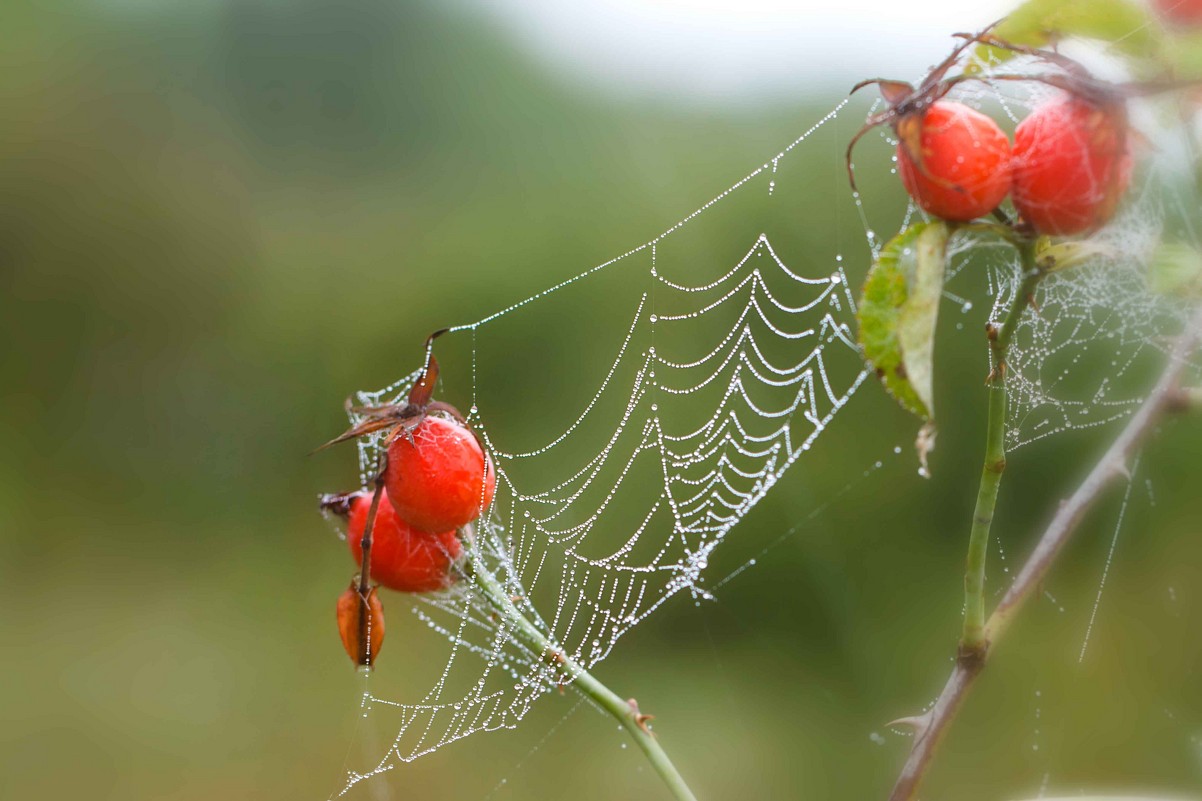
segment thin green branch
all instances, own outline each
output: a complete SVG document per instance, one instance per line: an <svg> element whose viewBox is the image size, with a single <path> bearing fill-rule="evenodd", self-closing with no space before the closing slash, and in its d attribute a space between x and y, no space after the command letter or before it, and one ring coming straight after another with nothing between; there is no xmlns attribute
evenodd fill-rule
<svg viewBox="0 0 1202 801"><path fill-rule="evenodd" d="M550 641L546 635L519 610L501 583L479 559L471 562L470 573L477 586L491 605L513 625L516 632L546 660L564 673L567 683L590 698L617 720L630 735L678 801L696 801L695 797L648 726L651 716L641 713L634 699L624 700L585 670L582 666ZM465 539L474 546L474 531L470 525L464 528Z"/></svg>
<svg viewBox="0 0 1202 801"><path fill-rule="evenodd" d="M985 574L990 532L1006 458L1004 441L1007 403L1006 378L1006 358L1010 342L1023 314L1032 303L1034 291L1043 274L1035 267L1034 245L1025 241L1018 247L1021 257L1023 277L1000 330L991 324L987 330L993 362L993 366L986 380L989 393L985 456L971 527L965 578L965 613L961 645L961 658L977 659L987 646L984 632L985 620Z"/></svg>

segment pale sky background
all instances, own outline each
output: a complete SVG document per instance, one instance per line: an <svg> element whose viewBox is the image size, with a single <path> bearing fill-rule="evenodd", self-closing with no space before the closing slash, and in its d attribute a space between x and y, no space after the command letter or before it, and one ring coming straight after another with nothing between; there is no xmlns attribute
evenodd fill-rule
<svg viewBox="0 0 1202 801"><path fill-rule="evenodd" d="M953 32L979 28L1005 14L1018 0L916 0L637 0L470 0L531 52L571 78L598 84L623 93L686 95L698 100L736 101L773 95L800 96L813 88L842 92L864 77L916 78L950 51Z"/></svg>

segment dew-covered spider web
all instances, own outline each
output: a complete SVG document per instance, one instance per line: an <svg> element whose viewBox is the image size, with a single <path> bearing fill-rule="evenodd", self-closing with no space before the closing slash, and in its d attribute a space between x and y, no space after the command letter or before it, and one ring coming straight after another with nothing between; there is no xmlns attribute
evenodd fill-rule
<svg viewBox="0 0 1202 801"><path fill-rule="evenodd" d="M864 117L842 104L729 188L645 243L560 283L471 323L456 326L435 345L443 371L438 397L459 405L491 454L498 475L496 497L475 526L457 582L446 591L410 598L388 597L390 627L404 604L445 648L445 659L429 671L398 665L395 691L382 691L378 669L363 708L396 736L370 762L349 771L341 796L369 778L475 733L514 728L540 699L571 684L554 655L562 652L588 671L608 657L624 636L676 596L707 600L717 583L705 574L714 551L789 469L822 470L805 457L839 420L870 375L856 345L855 292L882 240L868 220L879 217L897 225L848 189L841 159L847 140ZM1152 368L1184 318L1185 304L1149 292L1145 270L1164 223L1165 169L1155 161L1137 177L1126 211L1097 238L1105 253L1088 264L1046 280L1016 333L1010 365L1009 447L1125 417L1137 406L1147 382L1120 380ZM1021 277L1018 264L1006 246L958 236L953 247L943 314L959 319L975 306L999 321ZM1045 93L974 83L958 91L955 99L1017 119ZM487 569L551 647L535 648L481 591L468 564ZM355 402L368 407L401 401L420 373L416 370L387 388L356 393ZM867 163L883 165L894 142L887 131L863 144L859 175L863 187ZM380 437L360 441L359 462L364 486L378 463ZM881 428L882 445L891 445L896 431ZM919 217L911 206L902 226Z"/></svg>
<svg viewBox="0 0 1202 801"><path fill-rule="evenodd" d="M469 564L486 566L554 648L540 651L530 645L465 575L446 592L416 598L417 619L450 643L448 659L426 694L402 703L371 695L364 703L396 725L397 737L376 766L349 775L345 792L365 778L480 731L513 728L537 700L570 682L551 657L558 650L588 670L607 657L622 637L677 594L708 598L704 575L710 556L745 515L828 429L869 375L857 351L854 296L838 252L814 253L783 218L779 240L747 206L787 203L817 177L830 187L838 168L810 175L812 165L789 160L839 113L836 108L793 143L722 193L642 246L476 322L456 327L436 344L446 386L458 384L468 420L497 466L497 493L466 546ZM514 358L545 359L539 348L569 347L580 354L580 380L561 371L514 385L504 366ZM392 386L355 397L365 407L399 400L419 375L416 371ZM363 483L377 465L380 439L359 444ZM494 417L493 409L516 403L538 420ZM543 330L540 345L531 345L530 330ZM512 341L524 342L525 354L508 350ZM558 419L567 398L572 412Z"/></svg>

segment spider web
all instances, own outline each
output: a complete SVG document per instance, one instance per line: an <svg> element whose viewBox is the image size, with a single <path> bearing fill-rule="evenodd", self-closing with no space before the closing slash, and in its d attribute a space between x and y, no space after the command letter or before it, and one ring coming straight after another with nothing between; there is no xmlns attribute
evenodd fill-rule
<svg viewBox="0 0 1202 801"><path fill-rule="evenodd" d="M1009 397L1006 442L1009 451L1057 434L1094 428L1127 417L1144 401L1144 394L1168 353L1172 339L1185 325L1195 305L1187 298L1151 291L1149 273L1158 245L1165 238L1166 220L1179 219L1181 229L1173 233L1176 239L1197 243L1190 207L1197 208L1197 187L1179 176L1193 176L1189 154L1156 119L1152 104L1133 104L1134 123L1152 139L1117 217L1089 238L1098 255L1080 266L1051 274L1039 283L1032 305L1018 322L1007 358ZM1000 324L1022 281L1022 268L1011 248L994 248L989 270L989 286L993 301L990 319ZM1056 94L1041 88L1006 97L993 85L979 94L993 98L1014 120L1017 111L1028 110ZM1006 67L1013 73L1029 69L1022 60ZM1175 206L1180 215L1167 215L1165 206Z"/></svg>
<svg viewBox="0 0 1202 801"><path fill-rule="evenodd" d="M465 546L472 569L487 569L556 650L588 670L606 658L620 639L678 593L708 599L704 572L715 549L790 467L806 454L868 376L856 344L855 301L839 254L820 256L798 241L787 216L778 234L790 250L777 249L777 234L746 227L757 218L739 203L787 202L786 180L804 193L810 166L788 162L794 149L836 118L842 104L773 158L653 239L620 256L476 322L455 327L437 343L445 389L471 387L467 418L496 462L497 494ZM395 726L397 736L376 764L349 774L341 795L372 776L477 732L514 728L540 698L570 683L550 654L533 649L465 573L447 592L414 597L412 611L421 623L450 643L450 655L427 693L412 702L393 701L369 691L363 705ZM511 362L515 341L532 360L530 331L554 327L553 345L571 340L582 375L560 375L517 386L495 367ZM573 414L549 435L544 413L537 429L524 431L525 421L492 413L517 396L528 410L558 407L580 386ZM401 400L418 376L418 370L386 388L356 393L358 402L368 407ZM363 485L379 460L379 436L360 441L359 461ZM713 247L741 229L743 245ZM619 298L602 309L592 306L594 297Z"/></svg>
<svg viewBox="0 0 1202 801"><path fill-rule="evenodd" d="M467 418L496 462L497 495L465 545L469 562L490 572L552 647L535 650L465 573L448 591L411 598L417 621L450 645L446 661L420 697L392 701L373 687L364 694L363 707L397 733L380 758L348 775L340 797L365 780L474 733L515 728L541 698L570 684L551 653L561 651L588 671L609 656L620 639L678 594L709 599L705 573L713 552L780 478L807 454L869 376L855 343L855 299L839 252L817 253L798 221L797 204L806 204L805 224L839 232L843 205L863 223L862 268L881 245L859 196L846 191L840 156L847 141L834 124L845 103L828 113L790 145L685 218L638 247L473 323L456 326L438 342L443 381L439 396L457 403L470 396ZM1151 294L1144 272L1162 227L1165 165L1142 176L1124 213L1098 236L1108 255L1045 280L1013 338L1007 444L1012 449L1053 435L1108 423L1134 411L1148 382L1137 381L1184 319L1185 303ZM949 265L949 285L984 261L990 319L999 321L1019 285L1020 267L1008 247L957 236ZM1047 94L986 85L957 90L955 100L1002 111L1015 120ZM570 352L575 369L516 382L506 368L517 359L536 364L557 350ZM359 404L373 406L401 401L419 374L417 370L387 388L356 393ZM360 479L365 486L379 459L380 436L359 442ZM817 139L831 145L828 172L792 155ZM945 299L965 313L974 303L948 288ZM815 186L830 186L837 200L815 202ZM756 562L753 558L717 584L722 584ZM911 204L902 228L920 215ZM405 677L405 687L421 686L422 678Z"/></svg>

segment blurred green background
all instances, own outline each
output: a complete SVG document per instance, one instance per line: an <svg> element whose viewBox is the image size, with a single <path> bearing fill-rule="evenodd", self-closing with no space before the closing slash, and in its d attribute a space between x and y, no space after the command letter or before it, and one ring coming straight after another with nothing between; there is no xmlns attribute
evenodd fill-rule
<svg viewBox="0 0 1202 801"><path fill-rule="evenodd" d="M391 2L38 3L8 0L0 14L0 661L0 797L67 799L324 798L340 787L344 764L377 754L393 733L358 718L359 685L336 639L331 606L352 568L344 546L315 511L315 494L349 484L351 451L304 456L344 424L340 403L351 389L384 385L417 365L419 340L434 327L479 318L653 237L795 138L841 98L841 83L735 102L626 90L565 77L472 7ZM930 482L916 477L909 452L860 481L875 459L912 439L914 424L872 385L827 435L819 464L799 465L733 534L720 576L802 519L800 530L701 607L681 596L620 643L596 674L658 716L655 730L701 798L883 798L909 744L884 723L922 708L943 685L957 637L964 547L982 440L985 356L976 332L988 307L983 276L967 276L956 290L977 300L977 311L941 331L939 395L945 415ZM1172 421L1145 456L1084 664L1077 661L1118 512L1115 496L1085 523L1046 589L1008 635L935 766L924 799L1001 799L1085 790L1190 792L1202 785L1202 564L1199 420ZM351 797L479 799L494 798L659 798L660 785L609 719L552 695L516 731L474 736L365 785ZM995 530L1012 566L1112 428L1048 439L1014 454ZM862 227L851 215L840 228L807 229L804 203L792 211L803 240L844 251L857 286L868 262ZM397 614L383 659L443 662L447 649ZM879 153L882 179L864 186L873 220L898 221L904 202ZM832 176L859 106L824 145L792 157ZM846 190L835 179L812 187L805 203L822 204ZM536 365L514 357L514 381L531 379Z"/></svg>

